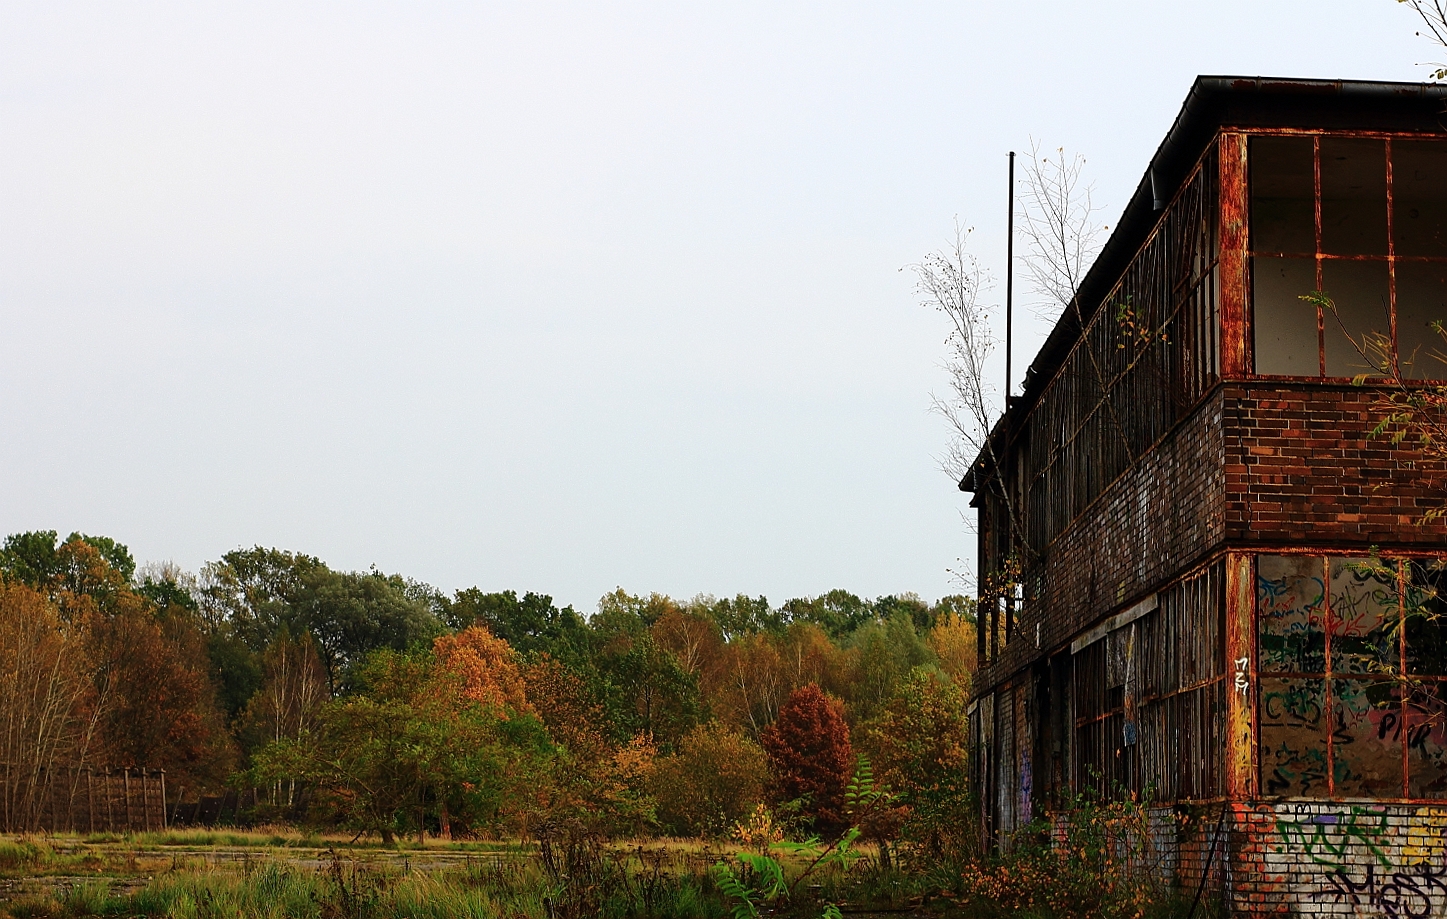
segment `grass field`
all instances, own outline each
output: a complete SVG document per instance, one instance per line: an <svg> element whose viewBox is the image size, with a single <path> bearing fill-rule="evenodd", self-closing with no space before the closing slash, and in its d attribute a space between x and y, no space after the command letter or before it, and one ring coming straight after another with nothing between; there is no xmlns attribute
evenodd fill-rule
<svg viewBox="0 0 1447 919"><path fill-rule="evenodd" d="M391 919L395 917L501 917L525 919L582 919L586 917L730 917L730 904L717 887L709 867L733 850L687 840L577 845L543 855L536 845L507 842L426 842L384 847L341 836L321 836L278 829L253 831L178 831L120 835L0 837L0 917L23 919L106 916L185 917L314 917L318 919ZM825 898L839 894L844 877L819 876L786 903L780 915L819 916Z"/></svg>

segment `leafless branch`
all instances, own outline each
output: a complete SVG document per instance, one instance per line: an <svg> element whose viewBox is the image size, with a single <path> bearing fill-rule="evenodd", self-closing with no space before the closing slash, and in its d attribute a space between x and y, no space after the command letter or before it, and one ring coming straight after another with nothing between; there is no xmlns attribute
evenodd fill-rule
<svg viewBox="0 0 1447 919"><path fill-rule="evenodd" d="M1081 282L1100 249L1100 237L1106 228L1095 221L1097 209L1092 200L1093 186L1082 182L1085 159L1080 155L1068 156L1063 148L1056 149L1054 157L1041 154L1039 142L1032 140L1030 154L1024 158L1023 179L1019 216L1028 251L1024 259L1025 270L1042 302L1036 311L1040 318L1052 321L1073 304Z"/></svg>
<svg viewBox="0 0 1447 919"><path fill-rule="evenodd" d="M945 343L947 351L943 366L949 377L948 396L932 395L932 409L947 421L951 434L950 443L941 461L942 469L958 482L987 448L989 434L1000 409L999 393L987 376L987 361L998 344L990 324L992 309L980 301L981 294L992 286L991 278L966 247L971 230L956 223L954 240L945 248L929 254L919 263L909 266L917 276L916 291L922 305L944 314L951 329Z"/></svg>
<svg viewBox="0 0 1447 919"><path fill-rule="evenodd" d="M1427 37L1443 48L1447 48L1447 0L1397 0L1413 9L1426 27L1426 33L1419 30L1416 35ZM1437 63L1429 63L1425 66L1436 68L1430 78L1438 81L1447 79L1447 64Z"/></svg>

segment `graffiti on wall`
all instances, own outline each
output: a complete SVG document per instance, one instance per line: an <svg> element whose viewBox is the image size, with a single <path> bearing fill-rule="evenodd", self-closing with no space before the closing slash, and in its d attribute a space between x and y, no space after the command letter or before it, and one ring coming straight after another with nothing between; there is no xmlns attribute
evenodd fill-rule
<svg viewBox="0 0 1447 919"><path fill-rule="evenodd" d="M1394 919L1419 919L1447 915L1447 808L1414 808L1394 813L1386 806L1285 804L1275 806L1274 841L1264 867L1284 878L1297 903L1319 903L1327 912L1357 915L1364 911Z"/></svg>
<svg viewBox="0 0 1447 919"><path fill-rule="evenodd" d="M1287 851L1299 853L1315 864L1337 869L1362 860L1362 856L1368 854L1389 869L1391 865L1381 847L1388 832L1387 814L1384 810L1358 806L1353 806L1345 811L1334 812L1315 809L1299 815L1279 814L1276 823L1276 831Z"/></svg>
<svg viewBox="0 0 1447 919"><path fill-rule="evenodd" d="M1359 906L1378 911L1389 919L1426 919L1440 914L1439 905L1447 902L1447 867L1423 864L1404 870L1379 873L1374 864L1368 864L1357 879L1345 868L1330 871L1326 876L1326 888L1313 894L1314 900L1352 907L1354 913Z"/></svg>

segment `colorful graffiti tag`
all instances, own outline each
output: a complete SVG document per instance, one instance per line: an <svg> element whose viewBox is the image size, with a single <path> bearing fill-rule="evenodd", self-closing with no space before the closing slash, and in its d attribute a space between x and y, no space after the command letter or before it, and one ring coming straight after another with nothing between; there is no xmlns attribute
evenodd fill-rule
<svg viewBox="0 0 1447 919"><path fill-rule="evenodd" d="M1394 808L1383 805L1326 806L1310 804L1277 804L1273 809L1276 841L1261 868L1283 880L1296 905L1317 904L1311 911L1331 914L1384 916L1390 919L1421 919L1447 915L1447 810L1440 808Z"/></svg>

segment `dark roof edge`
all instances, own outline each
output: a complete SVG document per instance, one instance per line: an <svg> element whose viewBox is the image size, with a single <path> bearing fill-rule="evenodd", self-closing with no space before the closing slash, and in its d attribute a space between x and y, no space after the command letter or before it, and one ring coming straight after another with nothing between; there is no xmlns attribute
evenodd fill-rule
<svg viewBox="0 0 1447 919"><path fill-rule="evenodd" d="M1165 212L1155 210L1153 184L1175 192L1221 127L1229 125L1227 102L1235 101L1267 108L1275 100L1298 103L1303 115L1319 109L1311 101L1346 98L1353 103L1394 101L1400 103L1447 102L1447 84L1198 75L1172 125L1151 158L1144 174L1076 293L1087 323ZM1004 435L1030 413L1079 336L1079 325L1073 314L1064 311L1027 369L1020 396L1011 399L1009 408L991 432L991 439ZM958 484L961 491L974 491L972 472L979 464L979 458ZM1290 125L1290 120L1277 120L1279 124Z"/></svg>

